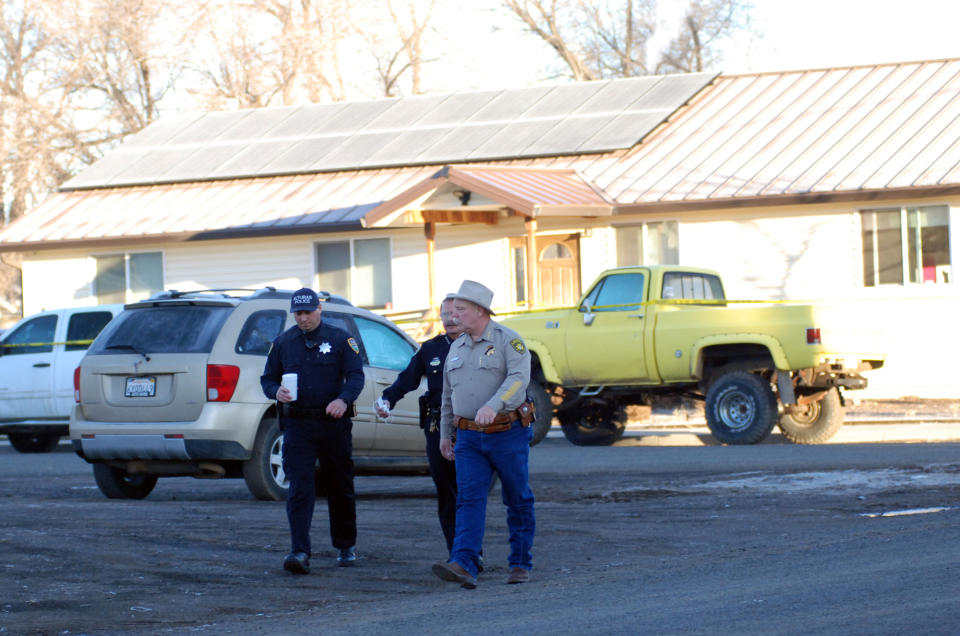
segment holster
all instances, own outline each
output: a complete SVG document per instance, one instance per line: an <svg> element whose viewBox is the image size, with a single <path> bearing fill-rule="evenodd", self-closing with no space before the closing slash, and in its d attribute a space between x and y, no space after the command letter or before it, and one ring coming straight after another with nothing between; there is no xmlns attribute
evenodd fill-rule
<svg viewBox="0 0 960 636"><path fill-rule="evenodd" d="M431 425L432 411L430 404L430 398L428 393L425 393L418 398L419 411L419 419L420 427L425 430L429 429L430 425Z"/></svg>
<svg viewBox="0 0 960 636"><path fill-rule="evenodd" d="M533 401L528 400L521 404L516 410L523 427L529 427L535 420L535 406Z"/></svg>

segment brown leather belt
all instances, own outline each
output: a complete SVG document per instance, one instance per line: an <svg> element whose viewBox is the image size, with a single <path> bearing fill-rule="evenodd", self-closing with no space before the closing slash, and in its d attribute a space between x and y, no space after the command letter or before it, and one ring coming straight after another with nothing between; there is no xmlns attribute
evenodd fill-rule
<svg viewBox="0 0 960 636"><path fill-rule="evenodd" d="M519 417L515 410L498 414L492 423L487 425L482 425L478 424L473 420L465 418L459 416L455 416L455 424L458 429L463 430L470 430L488 434L496 433L511 430L513 422L519 419Z"/></svg>

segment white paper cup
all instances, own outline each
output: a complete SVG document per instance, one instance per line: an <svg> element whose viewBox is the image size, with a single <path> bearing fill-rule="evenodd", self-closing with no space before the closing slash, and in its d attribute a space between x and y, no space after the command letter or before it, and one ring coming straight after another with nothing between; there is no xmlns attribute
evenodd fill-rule
<svg viewBox="0 0 960 636"><path fill-rule="evenodd" d="M297 400L297 381L298 377L296 373L288 373L282 375L281 385L290 391L293 400Z"/></svg>

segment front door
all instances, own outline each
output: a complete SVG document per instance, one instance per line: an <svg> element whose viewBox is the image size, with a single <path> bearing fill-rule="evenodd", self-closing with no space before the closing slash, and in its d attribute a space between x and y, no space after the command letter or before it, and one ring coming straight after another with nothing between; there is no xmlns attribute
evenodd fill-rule
<svg viewBox="0 0 960 636"><path fill-rule="evenodd" d="M52 399L54 351L58 319L57 313L41 314L22 323L3 339L0 361L0 419L25 419L53 416L53 403Z"/></svg>
<svg viewBox="0 0 960 636"><path fill-rule="evenodd" d="M579 234L564 236L539 236L536 240L538 255L538 290L537 307L571 306L575 304L580 295L579 248Z"/></svg>

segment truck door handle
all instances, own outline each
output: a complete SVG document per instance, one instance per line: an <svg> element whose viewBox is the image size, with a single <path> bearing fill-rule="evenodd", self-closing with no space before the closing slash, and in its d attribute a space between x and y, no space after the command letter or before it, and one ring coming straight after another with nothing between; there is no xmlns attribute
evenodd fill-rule
<svg viewBox="0 0 960 636"><path fill-rule="evenodd" d="M50 367L51 365L50 363L46 362L39 362L32 365L35 368L39 368Z"/></svg>
<svg viewBox="0 0 960 636"><path fill-rule="evenodd" d="M629 317L643 318L644 316L643 312L638 314L628 314L628 318Z"/></svg>

